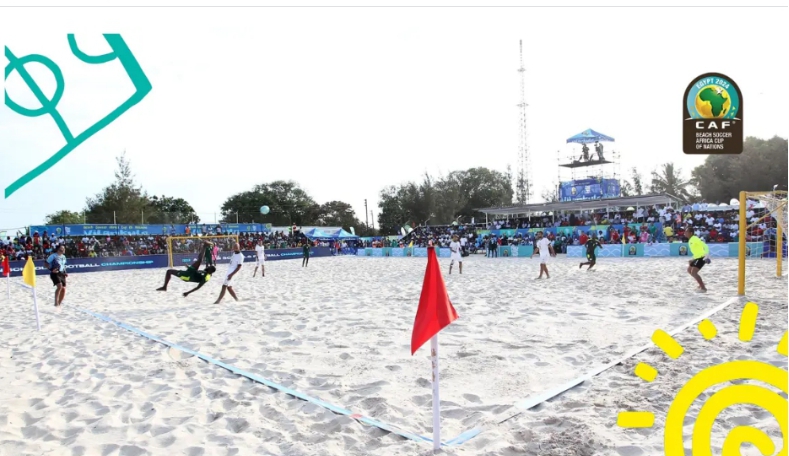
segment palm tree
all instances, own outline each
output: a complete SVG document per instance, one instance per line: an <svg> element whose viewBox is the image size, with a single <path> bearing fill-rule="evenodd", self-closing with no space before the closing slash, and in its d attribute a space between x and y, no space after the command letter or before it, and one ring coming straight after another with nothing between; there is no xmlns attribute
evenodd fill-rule
<svg viewBox="0 0 789 456"><path fill-rule="evenodd" d="M681 169L675 167L673 163L666 163L661 166L659 171L652 171L651 193L666 193L677 197L688 203L692 198L689 188L692 182L681 177Z"/></svg>

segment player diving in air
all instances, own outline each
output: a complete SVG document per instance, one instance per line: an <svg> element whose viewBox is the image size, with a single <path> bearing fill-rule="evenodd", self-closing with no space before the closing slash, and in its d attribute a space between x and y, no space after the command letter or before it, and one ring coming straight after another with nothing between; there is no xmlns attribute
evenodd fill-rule
<svg viewBox="0 0 789 456"><path fill-rule="evenodd" d="M583 266L587 265L589 266L587 270L591 270L596 263L596 258L595 251L597 247L603 248L603 245L599 241L596 234L593 234L591 238L587 240L585 246L587 250L586 254L587 262L580 263L579 268L580 270Z"/></svg>
<svg viewBox="0 0 789 456"><path fill-rule="evenodd" d="M167 291L167 287L172 276L176 276L185 282L197 283L198 287L182 294L185 298L191 293L201 288L211 277L216 270L215 266L211 265L205 267L203 271L199 270L205 255L208 254L209 258L211 257L211 243L207 242L204 245L205 249L200 253L197 260L185 270L169 269L166 273L164 286L157 289L157 291Z"/></svg>

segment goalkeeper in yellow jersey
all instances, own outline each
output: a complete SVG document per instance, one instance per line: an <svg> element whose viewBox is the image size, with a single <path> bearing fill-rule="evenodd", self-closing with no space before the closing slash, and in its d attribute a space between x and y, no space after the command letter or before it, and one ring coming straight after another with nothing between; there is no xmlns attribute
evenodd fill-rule
<svg viewBox="0 0 789 456"><path fill-rule="evenodd" d="M705 293L707 290L703 281L699 274L700 269L706 264L710 264L711 260L709 258L709 248L704 241L695 235L693 226L688 226L685 231L686 236L689 238L688 243L693 259L689 261L689 265L686 271L699 283L698 292Z"/></svg>

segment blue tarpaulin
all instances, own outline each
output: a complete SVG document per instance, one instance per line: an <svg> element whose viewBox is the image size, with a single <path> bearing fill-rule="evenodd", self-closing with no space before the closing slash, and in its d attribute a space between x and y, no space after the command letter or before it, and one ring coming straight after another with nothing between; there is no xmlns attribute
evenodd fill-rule
<svg viewBox="0 0 789 456"><path fill-rule="evenodd" d="M590 129L588 129L567 139L567 143L578 143L585 144L599 142L614 142L614 138L608 136Z"/></svg>
<svg viewBox="0 0 789 456"><path fill-rule="evenodd" d="M351 234L341 229L332 228L325 230L318 228L314 228L303 232L307 237L311 239L327 240L346 239L358 239L358 237Z"/></svg>
<svg viewBox="0 0 789 456"><path fill-rule="evenodd" d="M349 233L343 229L338 233L338 239L343 240L357 240L360 238L359 237L353 234Z"/></svg>

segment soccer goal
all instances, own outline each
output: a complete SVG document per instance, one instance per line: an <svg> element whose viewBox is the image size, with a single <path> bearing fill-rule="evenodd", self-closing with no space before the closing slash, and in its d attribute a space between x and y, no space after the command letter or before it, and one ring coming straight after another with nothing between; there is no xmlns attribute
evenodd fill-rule
<svg viewBox="0 0 789 456"><path fill-rule="evenodd" d="M230 251L234 242L240 242L237 234L229 234L227 235L205 236L172 236L167 238L167 244L168 260L170 268L190 265L195 261L203 248L203 243L207 241L213 243L215 248L211 249L212 259L215 264L219 252L226 252ZM203 265L207 261L203 259Z"/></svg>
<svg viewBox="0 0 789 456"><path fill-rule="evenodd" d="M756 274L760 275L769 274L780 278L784 273L784 258L787 254L787 191L773 191L771 192L740 192L739 205L738 260L738 295L744 296L747 276Z"/></svg>

